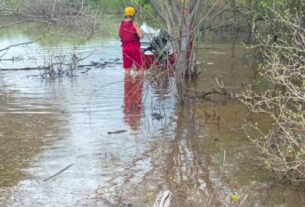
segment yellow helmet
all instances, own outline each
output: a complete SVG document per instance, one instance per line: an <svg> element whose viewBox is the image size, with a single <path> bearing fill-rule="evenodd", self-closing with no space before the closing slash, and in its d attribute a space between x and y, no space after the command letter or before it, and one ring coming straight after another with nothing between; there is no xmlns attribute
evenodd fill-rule
<svg viewBox="0 0 305 207"><path fill-rule="evenodd" d="M124 13L125 17L130 16L130 17L134 17L136 12L134 7L126 7L124 11Z"/></svg>

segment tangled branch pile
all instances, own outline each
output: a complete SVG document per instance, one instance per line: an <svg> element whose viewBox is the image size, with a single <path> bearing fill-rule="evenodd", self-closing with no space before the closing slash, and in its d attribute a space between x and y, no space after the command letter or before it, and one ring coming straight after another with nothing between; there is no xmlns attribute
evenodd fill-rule
<svg viewBox="0 0 305 207"><path fill-rule="evenodd" d="M292 180L305 181L305 33L304 16L300 15L285 17L277 15L278 23L276 24L280 25L283 32L275 42L267 38L263 42L261 39L261 47L265 63L260 68L261 75L270 82L273 88L262 93L257 93L250 91L243 96L242 101L254 112L261 112L269 114L274 120L273 128L266 133L260 132L263 135L259 138L251 137L251 138L257 146L262 155L264 165L271 170L287 177ZM252 127L259 131L258 126L252 125Z"/></svg>

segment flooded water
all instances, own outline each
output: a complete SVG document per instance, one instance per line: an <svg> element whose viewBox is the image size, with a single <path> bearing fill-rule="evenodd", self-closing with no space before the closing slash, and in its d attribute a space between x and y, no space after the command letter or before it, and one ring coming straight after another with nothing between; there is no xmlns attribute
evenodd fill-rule
<svg viewBox="0 0 305 207"><path fill-rule="evenodd" d="M73 45L62 42L53 46L36 43L10 49L2 58L0 68L37 67L76 54L80 57L88 57L82 63L87 64L93 61L110 63L103 68L88 67L78 70L75 77L63 77L50 80L41 77L42 70L18 71L0 71L0 206L119 206L152 207L159 191L170 190L173 194L176 206L229 206L231 194L238 193L242 199L246 197L245 206L305 206L305 197L303 191L288 185L281 185L257 165L255 150L241 128L242 124L247 120L254 119L268 128L269 123L258 117L254 117L239 103L224 97L215 97L208 100L193 101L183 106L178 105L175 98L175 81L173 77L165 75L157 80L149 73L143 77L139 76L125 77L120 64L120 43L116 40L99 40ZM223 82L230 91L239 91L256 78L250 53L241 47L237 47L233 51L230 45L212 45L199 49L201 77L192 85L195 89L206 90L216 86L215 78ZM11 44L31 40L26 34L18 35L0 36L0 48Z"/></svg>

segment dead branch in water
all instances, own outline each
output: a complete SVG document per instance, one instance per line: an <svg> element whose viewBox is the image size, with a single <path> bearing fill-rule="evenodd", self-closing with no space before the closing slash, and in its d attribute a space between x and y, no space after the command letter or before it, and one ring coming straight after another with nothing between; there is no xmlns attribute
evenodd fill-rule
<svg viewBox="0 0 305 207"><path fill-rule="evenodd" d="M26 42L19 43L17 44L13 44L1 49L0 48L0 52L2 52L10 49L10 48L22 46L31 44L43 39L43 38L47 36L45 35L42 36L34 40Z"/></svg>
<svg viewBox="0 0 305 207"><path fill-rule="evenodd" d="M206 98L211 95L220 95L229 97L233 97L234 96L230 93L224 88L214 89L216 88L212 88L208 91L200 91L192 89L185 89L184 96L186 98L194 99L195 98Z"/></svg>
<svg viewBox="0 0 305 207"><path fill-rule="evenodd" d="M64 63L56 63L58 64L53 64L46 66L31 67L15 68L0 68L0 71L21 71L38 70L46 70L51 69L53 66L58 65L69 66L72 64ZM98 64L94 63L95 64L87 64L79 65L75 68L78 69L82 69L88 67L88 68L90 67L101 68L105 68L107 64L99 63Z"/></svg>
<svg viewBox="0 0 305 207"><path fill-rule="evenodd" d="M219 88L218 89L212 88L208 91L200 91L192 89L185 88L184 93L184 97L193 99L196 98L206 98L210 95L219 95L226 96L231 98L235 96L233 94L228 92L226 88L224 86L223 82L220 82L216 77L216 81Z"/></svg>
<svg viewBox="0 0 305 207"><path fill-rule="evenodd" d="M165 191L160 193L159 194L155 202L153 207L170 207L171 205L171 204L173 197L171 192L169 191Z"/></svg>
<svg viewBox="0 0 305 207"><path fill-rule="evenodd" d="M73 164L72 162L71 164L67 166L53 175L43 180L43 182L45 182L57 176L65 171L70 168Z"/></svg>

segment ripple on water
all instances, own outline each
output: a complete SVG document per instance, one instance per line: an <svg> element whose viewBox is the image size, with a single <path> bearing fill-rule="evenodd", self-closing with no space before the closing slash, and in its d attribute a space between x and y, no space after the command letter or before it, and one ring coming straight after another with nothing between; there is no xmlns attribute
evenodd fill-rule
<svg viewBox="0 0 305 207"><path fill-rule="evenodd" d="M113 67L102 69L92 69L86 73L77 73L78 77L72 78L66 77L54 80L43 79L39 76L42 71L16 71L0 72L0 206L77 206L81 203L86 206L89 194L95 196L120 202L130 201L136 206L151 205L160 190L169 189L179 196L181 204L192 204L206 197L207 193L216 193L219 202L228 200L228 196L241 188L249 194L249 203L253 205L267 203L276 204L288 202L287 206L296 206L292 198L300 197L298 203L303 203L301 193L293 193L289 188L279 203L275 201L279 197L281 188L277 187L269 188L259 177L252 183L247 156L252 149L241 147L249 143L238 139L241 133L231 132L239 127L247 112L238 104L229 101L219 104L212 102L194 103L176 108L176 100L172 93L175 85L173 78L168 78L162 89L155 81L146 79L143 84L143 90L139 92L141 101L140 107L131 113L126 106L128 101L124 98L126 87L123 71L118 64ZM87 62L94 60L104 61L120 57L120 42L90 44L77 48L81 56L91 55ZM42 51L45 58L52 50L58 56L67 55L72 49L53 47ZM22 61L15 64L10 62L6 67L26 66ZM164 117L159 120L153 118L151 113L159 113ZM221 118L218 124L212 118L212 114L218 114ZM42 62L32 60L26 64L38 65ZM219 166L226 166L226 172L219 172ZM225 70L228 61L222 56L226 65L217 69ZM225 150L229 164L223 163ZM39 45L34 45L35 50L41 52L42 49ZM214 78L203 81L204 86L211 82ZM125 130L121 133L107 134L117 130ZM40 57L35 51L29 55ZM271 194L274 201L267 201ZM0 62L1 68L6 63ZM220 180L219 173L223 173ZM228 70L232 72L235 67ZM18 52L24 54L24 50Z"/></svg>

